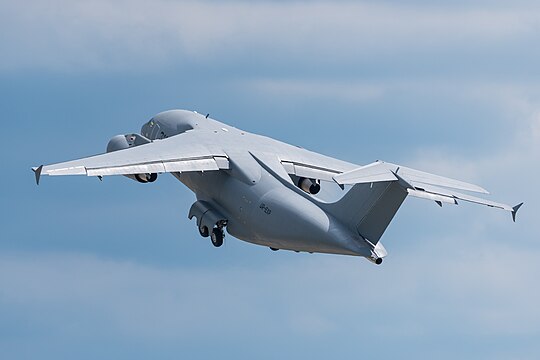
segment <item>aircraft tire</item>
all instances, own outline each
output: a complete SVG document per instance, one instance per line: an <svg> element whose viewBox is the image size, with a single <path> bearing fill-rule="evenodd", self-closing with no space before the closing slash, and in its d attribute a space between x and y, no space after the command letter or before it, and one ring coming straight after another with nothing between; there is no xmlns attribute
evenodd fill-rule
<svg viewBox="0 0 540 360"><path fill-rule="evenodd" d="M219 247L223 245L223 243L224 235L222 230L218 228L214 228L212 231L211 236L210 234L212 244L216 247Z"/></svg>
<svg viewBox="0 0 540 360"><path fill-rule="evenodd" d="M205 225L200 225L198 228L200 235L205 238L210 236L209 232L208 227L204 226Z"/></svg>

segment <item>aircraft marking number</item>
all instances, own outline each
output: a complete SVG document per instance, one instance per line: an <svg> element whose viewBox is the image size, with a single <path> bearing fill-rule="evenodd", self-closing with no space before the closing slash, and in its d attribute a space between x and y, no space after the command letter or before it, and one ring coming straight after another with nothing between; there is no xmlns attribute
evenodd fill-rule
<svg viewBox="0 0 540 360"><path fill-rule="evenodd" d="M265 214L269 215L271 214L272 210L263 203L261 203L259 207Z"/></svg>

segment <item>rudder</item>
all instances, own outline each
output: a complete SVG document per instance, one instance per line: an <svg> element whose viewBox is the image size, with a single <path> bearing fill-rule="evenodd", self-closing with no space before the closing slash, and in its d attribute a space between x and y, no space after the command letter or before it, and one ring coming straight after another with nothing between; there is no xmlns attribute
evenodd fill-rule
<svg viewBox="0 0 540 360"><path fill-rule="evenodd" d="M368 240L373 244L377 244L386 229L407 196L407 191L395 181L383 181L385 182L363 183L354 185L343 198L336 202L328 205L328 211L342 221L348 226L354 229L363 237Z"/></svg>

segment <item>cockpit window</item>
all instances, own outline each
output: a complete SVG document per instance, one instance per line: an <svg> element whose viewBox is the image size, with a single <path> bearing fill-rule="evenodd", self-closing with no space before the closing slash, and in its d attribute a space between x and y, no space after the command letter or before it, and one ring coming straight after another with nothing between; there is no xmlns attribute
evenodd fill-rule
<svg viewBox="0 0 540 360"><path fill-rule="evenodd" d="M141 130L143 136L148 137L146 138L151 138L152 133L156 128L156 124L153 118L144 124Z"/></svg>

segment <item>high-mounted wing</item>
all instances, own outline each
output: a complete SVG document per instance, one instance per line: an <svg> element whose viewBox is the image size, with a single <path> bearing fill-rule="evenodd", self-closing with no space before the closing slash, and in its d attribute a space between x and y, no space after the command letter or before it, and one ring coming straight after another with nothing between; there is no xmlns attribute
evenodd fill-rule
<svg viewBox="0 0 540 360"><path fill-rule="evenodd" d="M288 174L295 175L299 177L311 178L316 179L327 181L332 181L333 177L339 174L340 172L334 168L327 168L310 164L301 163L288 160L282 160L281 163L287 172Z"/></svg>
<svg viewBox="0 0 540 360"><path fill-rule="evenodd" d="M279 150L275 150L283 166L288 174L302 177L315 179L332 182L335 176L340 174L357 168L358 165L353 164L300 148L291 147L287 149L289 151L280 152Z"/></svg>
<svg viewBox="0 0 540 360"><path fill-rule="evenodd" d="M36 174L36 180L39 184L40 175L58 176L67 175L107 176L112 175L129 175L147 173L155 173L201 171L212 171L229 168L228 156L220 149L203 145L195 132L187 132L176 136L162 140L156 140L150 143L121 150L71 161L33 168Z"/></svg>

